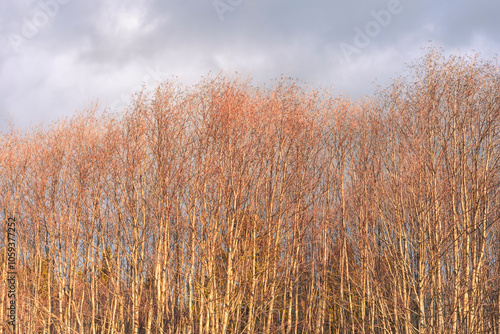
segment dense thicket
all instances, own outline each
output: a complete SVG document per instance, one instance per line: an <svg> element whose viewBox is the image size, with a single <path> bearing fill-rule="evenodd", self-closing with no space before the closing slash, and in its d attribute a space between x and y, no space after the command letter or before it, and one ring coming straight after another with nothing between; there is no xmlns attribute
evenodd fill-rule
<svg viewBox="0 0 500 334"><path fill-rule="evenodd" d="M222 76L202 80L197 86L184 88L171 81L162 84L155 92L138 94L132 106L120 116L98 111L96 106L69 119L22 134L14 130L0 136L0 204L2 221L16 217L18 262L17 333L496 333L500 333L500 240L499 236L500 124L500 78L495 66L476 57L444 57L432 50L403 77L371 98L355 102L302 86L290 80L280 80L268 88L257 87L250 82ZM5 239L1 241L0 318L6 319L7 296ZM2 333L9 332L5 321Z"/></svg>

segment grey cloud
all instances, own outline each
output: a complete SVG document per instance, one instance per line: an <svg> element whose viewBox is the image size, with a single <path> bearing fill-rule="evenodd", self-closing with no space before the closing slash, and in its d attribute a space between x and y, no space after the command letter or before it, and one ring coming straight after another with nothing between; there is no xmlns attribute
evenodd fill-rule
<svg viewBox="0 0 500 334"><path fill-rule="evenodd" d="M398 0L354 1L295 1L234 0L158 1L38 0L34 1L1 2L0 10L0 116L10 114L24 125L41 121L49 121L83 108L92 100L99 98L103 105L123 105L132 92L144 82L151 87L155 81L177 76L181 82L194 83L209 71L234 71L250 73L257 83L263 83L285 74L306 82L313 86L332 87L337 92L356 96L374 91L374 81L382 84L402 71L406 64L421 54L421 48L428 46L430 40L447 50L455 49L485 51L489 56L500 49L499 23L494 14L499 13L500 3L484 0L475 2L461 1L400 0L401 11L391 15L388 22L374 16ZM54 8L55 3L58 7L32 37L26 39L15 54L8 36L20 35L45 5ZM358 33L366 34L369 27L371 36L362 43ZM350 45L352 52L348 58L340 45ZM225 11L216 8L215 4L225 4Z"/></svg>

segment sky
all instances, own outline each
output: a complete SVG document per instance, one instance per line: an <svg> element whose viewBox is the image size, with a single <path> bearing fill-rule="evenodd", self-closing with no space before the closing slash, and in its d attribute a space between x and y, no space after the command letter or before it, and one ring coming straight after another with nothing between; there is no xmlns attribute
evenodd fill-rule
<svg viewBox="0 0 500 334"><path fill-rule="evenodd" d="M0 0L0 125L10 121L22 128L48 123L87 108L97 100L101 108L119 112L130 103L132 94L144 85L151 90L160 82L174 79L185 86L195 84L203 77L220 73L250 75L255 85L263 85L283 76L291 77L314 87L330 90L334 95L348 95L354 98L372 94L378 85L386 85L391 79L403 74L407 67L422 57L430 46L441 48L445 54L479 54L486 59L497 59L500 48L500 0L444 0L440 1L420 0L307 0L157 0L22 0L10 1Z"/></svg>

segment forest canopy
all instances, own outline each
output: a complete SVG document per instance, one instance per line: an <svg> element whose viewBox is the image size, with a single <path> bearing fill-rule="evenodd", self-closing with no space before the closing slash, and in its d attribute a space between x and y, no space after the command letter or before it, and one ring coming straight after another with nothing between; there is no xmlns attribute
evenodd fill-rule
<svg viewBox="0 0 500 334"><path fill-rule="evenodd" d="M7 218L16 220L17 284L17 329L23 333L500 333L500 200L500 77L495 62L477 56L445 56L432 49L406 72L372 96L356 101L286 79L278 79L269 87L261 87L235 76L221 75L203 78L197 85L185 88L173 81L162 82L155 90L138 92L130 106L121 114L114 114L94 105L70 118L23 133L13 128L0 134L0 213L4 237L0 243L0 317L6 331L8 302Z"/></svg>

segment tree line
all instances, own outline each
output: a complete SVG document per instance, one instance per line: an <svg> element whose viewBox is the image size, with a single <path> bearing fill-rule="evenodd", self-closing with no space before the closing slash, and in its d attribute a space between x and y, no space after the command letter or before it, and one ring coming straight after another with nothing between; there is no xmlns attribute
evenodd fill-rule
<svg viewBox="0 0 500 334"><path fill-rule="evenodd" d="M500 78L494 62L475 56L445 56L431 49L403 75L372 96L355 101L284 78L275 81L267 87L255 86L251 81L224 75L203 78L196 86L184 87L171 80L163 83L154 91L137 93L132 104L121 115L101 110L96 104L70 118L22 133L14 128L0 134L0 204L2 221L16 217L18 260L17 333L484 333L500 333L500 196ZM10 333L7 325L6 236L0 243L0 303L1 333Z"/></svg>

